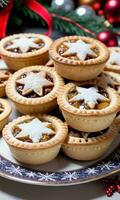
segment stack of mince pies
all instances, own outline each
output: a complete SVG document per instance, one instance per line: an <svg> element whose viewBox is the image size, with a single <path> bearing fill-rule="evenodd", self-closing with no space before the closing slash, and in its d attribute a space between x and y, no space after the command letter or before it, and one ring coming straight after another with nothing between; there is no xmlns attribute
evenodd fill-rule
<svg viewBox="0 0 120 200"><path fill-rule="evenodd" d="M105 154L113 141L117 136L120 130L120 111L120 78L119 69L120 61L119 59L120 51L118 47L109 49L99 41L89 37L71 36L60 38L53 42L49 37L37 34L29 34L18 34L4 38L0 43L0 54L7 65L10 72L4 71L0 72L0 97L7 96L14 104L18 111L22 116L8 123L8 118L12 109L8 101L0 98L0 128L3 137L9 147L14 158L20 162L27 164L41 164L46 163L54 159L59 153L61 149L67 157L77 160L85 161L98 159Z"/></svg>

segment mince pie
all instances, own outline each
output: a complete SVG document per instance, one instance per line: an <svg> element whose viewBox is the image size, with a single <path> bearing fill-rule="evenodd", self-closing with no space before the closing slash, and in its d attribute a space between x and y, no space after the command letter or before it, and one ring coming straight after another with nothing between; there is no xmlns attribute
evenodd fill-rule
<svg viewBox="0 0 120 200"><path fill-rule="evenodd" d="M106 153L106 152L118 133L117 129L114 123L108 128L97 132L85 132L74 130L76 129L69 128L69 133L67 138L62 146L62 149L65 154L69 157L73 159L80 160L85 160L85 161L89 160L93 160L97 159Z"/></svg>
<svg viewBox="0 0 120 200"><path fill-rule="evenodd" d="M120 73L120 47L110 47L109 49L110 53L110 57L108 61L105 66L105 70L110 71L117 72L115 73Z"/></svg>
<svg viewBox="0 0 120 200"><path fill-rule="evenodd" d="M20 70L14 73L9 79L6 86L6 93L9 98L15 103L16 107L20 112L25 114L34 113L45 113L49 112L54 109L57 105L57 94L59 90L64 84L63 79L58 75L54 69L55 68L51 68L43 66L32 66Z"/></svg>
<svg viewBox="0 0 120 200"><path fill-rule="evenodd" d="M118 130L120 134L120 110L117 114L115 119L115 123L118 129Z"/></svg>
<svg viewBox="0 0 120 200"><path fill-rule="evenodd" d="M9 103L7 103L9 102L5 100L0 98L0 132L6 124L7 124L9 115L10 115L11 111L11 107Z"/></svg>
<svg viewBox="0 0 120 200"><path fill-rule="evenodd" d="M31 33L28 33L24 34L17 34L10 36L7 37L1 40L0 45L0 53L8 66L11 70L15 71L24 67L30 66L33 65L38 65L44 64L49 60L49 56L48 51L52 41L49 37L43 35Z"/></svg>
<svg viewBox="0 0 120 200"><path fill-rule="evenodd" d="M104 86L105 87L109 86L110 87L114 89L118 92L119 95L120 93L120 74L113 72L109 71L105 71L103 72L98 76L96 80L99 84Z"/></svg>
<svg viewBox="0 0 120 200"><path fill-rule="evenodd" d="M54 64L52 59L50 59L46 64L46 66L50 67L54 67Z"/></svg>
<svg viewBox="0 0 120 200"><path fill-rule="evenodd" d="M10 77L10 72L9 74L8 70L0 70L0 98L5 96L6 95L5 91L6 83L9 77Z"/></svg>
<svg viewBox="0 0 120 200"><path fill-rule="evenodd" d="M61 89L58 96L58 103L65 119L68 124L68 125L77 130L83 131L86 132L94 132L102 130L110 126L110 125L114 119L118 110L119 110L119 97L116 91L109 87L104 87L98 84L96 84L96 81L92 81L88 83L70 83L61 88Z"/></svg>
<svg viewBox="0 0 120 200"><path fill-rule="evenodd" d="M103 70L104 66L107 61L109 57L109 52L106 46L99 41L96 40L92 38L87 37L75 36L67 36L69 37L65 37L58 39L54 42L53 43L50 48L50 56L52 59L54 63L54 65L58 74L65 78L72 80L81 81L89 80L97 77Z"/></svg>
<svg viewBox="0 0 120 200"><path fill-rule="evenodd" d="M64 123L59 119L55 117L48 115L43 115L31 116L27 115L18 118L14 120L7 125L5 127L3 131L3 137L8 145L14 157L19 161L28 164L42 164L50 161L54 159L60 151L61 145L64 141L67 136L67 132L68 132L66 124Z"/></svg>

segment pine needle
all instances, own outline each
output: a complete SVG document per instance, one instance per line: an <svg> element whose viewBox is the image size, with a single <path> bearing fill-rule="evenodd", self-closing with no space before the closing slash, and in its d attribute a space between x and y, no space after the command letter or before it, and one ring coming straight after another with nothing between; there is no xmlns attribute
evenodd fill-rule
<svg viewBox="0 0 120 200"><path fill-rule="evenodd" d="M86 17L82 18L84 17L77 16L79 15L74 11L71 12L66 14L65 12L60 10L56 11L56 10L46 5L43 0L38 0L42 5L46 7L48 11L52 14L53 13L57 14L59 16L64 16L70 19L75 22L74 24L73 24L69 22L69 23L64 20L59 19L59 18L54 16L53 19L53 27L59 31L66 34L70 35L74 35L72 34L87 36L85 35L92 36L95 34L91 35L88 30L88 33L82 29L81 29L74 25L76 24L75 23L81 24L80 25L96 34L105 30L109 30L117 32L117 30L111 26L110 27L106 27L105 24L105 18L100 16L97 16L92 20ZM22 14L24 19L30 19L34 22L40 23L42 26L46 26L46 22L38 15L24 6L25 5L18 0L14 0L14 5L16 10L17 10ZM14 18L15 20L15 17Z"/></svg>
<svg viewBox="0 0 120 200"><path fill-rule="evenodd" d="M2 8L8 4L9 0L0 0L0 7L2 7Z"/></svg>

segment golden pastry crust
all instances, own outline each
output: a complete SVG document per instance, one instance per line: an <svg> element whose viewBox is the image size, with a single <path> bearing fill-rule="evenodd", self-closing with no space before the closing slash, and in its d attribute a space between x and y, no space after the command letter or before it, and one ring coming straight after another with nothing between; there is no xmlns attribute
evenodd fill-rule
<svg viewBox="0 0 120 200"><path fill-rule="evenodd" d="M6 96L6 94L5 90L6 84L8 79L6 80L5 80L1 83L0 84L0 98ZM0 70L0 75L2 71L2 73L7 72L7 70L6 70ZM9 72L8 77L9 79L10 74ZM0 77L1 79L1 75Z"/></svg>
<svg viewBox="0 0 120 200"><path fill-rule="evenodd" d="M52 40L48 37L44 35L37 34L31 33L24 33L20 34L15 34L11 36L9 36L1 40L0 45L0 53L2 56L4 60L8 66L11 70L15 71L28 66L36 65L40 64L39 65L45 64L49 59L48 51L51 44L52 44ZM17 38L18 37L22 37L20 36L24 36L40 38L44 43L45 44L41 49L30 52L24 53L16 53L9 51L8 52L5 48L5 46L8 42L13 40Z"/></svg>
<svg viewBox="0 0 120 200"><path fill-rule="evenodd" d="M50 56L52 59L54 63L55 68L58 73L59 74L65 78L72 80L79 81L83 81L92 79L98 76L102 71L104 67L104 65L107 61L109 57L109 53L106 46L100 42L92 38L87 37L75 36L68 36L66 37L65 37L58 39L54 42L53 43L50 48ZM81 40L90 44L92 44L96 46L99 52L99 56L97 58L85 60L84 61L78 60L72 60L68 58L62 56L57 52L60 45L61 44L64 42L66 42L70 40Z"/></svg>
<svg viewBox="0 0 120 200"><path fill-rule="evenodd" d="M89 138L87 139L87 143L84 138L73 137L73 136L68 135L68 137L67 139L62 146L62 149L65 154L69 157L78 160L92 160L97 159L103 155L107 150L112 142L114 140L118 133L117 129L114 123L113 123L103 135L95 137Z"/></svg>
<svg viewBox="0 0 120 200"><path fill-rule="evenodd" d="M110 71L106 71L102 72L100 76L96 78L96 81L101 85L105 86L109 86L116 90L118 93L119 95L120 93L120 74Z"/></svg>
<svg viewBox="0 0 120 200"><path fill-rule="evenodd" d="M58 96L58 105L59 105L64 117L68 124L68 125L77 130L83 131L86 132L94 132L102 130L110 126L115 117L120 105L119 101L119 97L117 93L113 89L109 87L105 88L109 96L110 102L109 106L106 107L106 108L99 110L95 109L89 110L83 109L79 109L71 105L70 104L67 99L67 95L69 91L77 85L82 85L79 83L69 83L61 88L61 89ZM96 81L90 81L89 83L90 85L96 83Z"/></svg>
<svg viewBox="0 0 120 200"><path fill-rule="evenodd" d="M6 86L6 93L9 98L15 103L16 107L20 112L25 114L36 113L47 113L54 109L57 105L57 94L60 88L64 85L64 81L63 80L56 72L53 68L42 66L32 66L20 70L14 73L9 79ZM27 72L32 72L30 71L46 72L50 74L50 75L53 79L54 86L51 92L44 96L39 98L28 98L23 96L18 93L15 86L16 82L17 79L23 74Z"/></svg>
<svg viewBox="0 0 120 200"><path fill-rule="evenodd" d="M54 67L54 64L52 59L50 59L46 64L46 66L50 67Z"/></svg>
<svg viewBox="0 0 120 200"><path fill-rule="evenodd" d="M21 141L15 138L12 133L13 127L18 124L23 122L23 123L27 120L33 119L34 116L32 116L27 115L18 118L14 120L7 125L5 127L2 133L4 139L9 146L12 153L15 158L21 162L29 164L40 164L48 162L56 157L59 152L61 145L64 141L67 136L68 128L67 130L67 125L61 121L61 120L56 117L55 117L48 115L37 115L34 117L36 117L41 120L52 123L52 124L55 129L55 136L51 139L45 142L34 143L26 142Z"/></svg>
<svg viewBox="0 0 120 200"><path fill-rule="evenodd" d="M0 132L6 124L7 124L9 115L10 115L11 111L11 107L9 103L7 103L9 102L5 100L0 98L0 104L1 104L3 108L3 112L0 113Z"/></svg>
<svg viewBox="0 0 120 200"><path fill-rule="evenodd" d="M115 123L118 129L118 130L120 134L120 113L119 111L115 119Z"/></svg>
<svg viewBox="0 0 120 200"><path fill-rule="evenodd" d="M109 59L105 66L105 70L108 71L114 71L112 72L120 73L120 66L115 64L110 64L109 61ZM120 53L120 47L110 47L109 49L110 53L111 55L111 53L116 51Z"/></svg>

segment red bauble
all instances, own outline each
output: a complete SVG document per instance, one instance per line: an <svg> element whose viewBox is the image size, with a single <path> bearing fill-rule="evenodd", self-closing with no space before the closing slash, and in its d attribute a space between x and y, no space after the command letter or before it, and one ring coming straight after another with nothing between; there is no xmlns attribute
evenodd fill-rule
<svg viewBox="0 0 120 200"><path fill-rule="evenodd" d="M104 43L108 46L110 47L114 46L118 46L118 43L117 38L115 34L109 31L103 31L105 32L101 32L97 35L97 39Z"/></svg>
<svg viewBox="0 0 120 200"><path fill-rule="evenodd" d="M120 0L107 0L104 7L103 12L104 10L104 14L106 18L106 20L107 18L109 22L115 24L116 24L120 23Z"/></svg>
<svg viewBox="0 0 120 200"><path fill-rule="evenodd" d="M103 9L105 2L104 0L95 0L97 1L93 1L95 2L91 5L93 9L97 12L98 15L103 15Z"/></svg>
<svg viewBox="0 0 120 200"><path fill-rule="evenodd" d="M120 184L117 184L116 188L118 192L119 194L120 192Z"/></svg>
<svg viewBox="0 0 120 200"><path fill-rule="evenodd" d="M92 6L92 7L96 12L101 9L101 3L99 2L95 2Z"/></svg>

